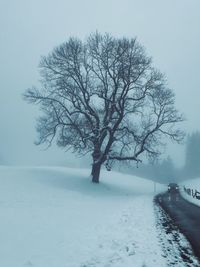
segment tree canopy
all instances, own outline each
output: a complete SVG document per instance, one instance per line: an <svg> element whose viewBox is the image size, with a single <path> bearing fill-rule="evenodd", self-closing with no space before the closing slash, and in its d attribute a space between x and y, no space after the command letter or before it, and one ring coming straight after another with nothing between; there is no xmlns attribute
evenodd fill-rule
<svg viewBox="0 0 200 267"><path fill-rule="evenodd" d="M46 143L50 145L55 138L58 145L79 154L91 153L93 161L92 174L92 182L99 182L99 175L102 164L106 164L108 170L113 162L131 160L139 162L141 155L145 153L149 157L157 157L160 153L160 149L163 144L163 136L167 136L178 143L183 137L182 132L175 125L183 120L183 116L176 111L174 93L167 86L165 76L153 67L152 59L146 55L145 49L136 39L116 38L108 34L93 33L84 42L76 38L72 38L57 47L48 55L42 58L40 63L41 87L28 89L24 94L25 100L39 105L42 111L42 116L38 119L37 128L39 135L38 144Z"/></svg>
<svg viewBox="0 0 200 267"><path fill-rule="evenodd" d="M200 176L200 132L194 132L188 136L186 144L186 151L185 168L185 174L190 177L196 177Z"/></svg>

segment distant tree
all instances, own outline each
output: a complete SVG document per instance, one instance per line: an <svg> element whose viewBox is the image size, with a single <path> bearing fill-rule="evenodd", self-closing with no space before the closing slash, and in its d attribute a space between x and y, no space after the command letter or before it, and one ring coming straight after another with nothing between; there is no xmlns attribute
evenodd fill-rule
<svg viewBox="0 0 200 267"><path fill-rule="evenodd" d="M144 49L136 39L115 38L108 34L103 35L96 33L90 36L85 42L75 38L71 38L66 42L55 48L52 53L41 59L40 66L42 80L40 89L28 89L24 95L25 100L39 105L44 115L38 119L37 128L39 135L38 144L46 143L50 145L55 138L59 146L70 149L74 152L83 155L91 152L93 160L91 173L93 182L98 183L101 166L105 164L109 170L111 164L116 161L125 161L132 160L137 162L141 161L140 155L146 152L146 156L153 157L159 156L163 136L167 136L178 142L182 139L183 135L181 131L175 128L176 123L181 122L183 118L174 107L174 94L166 85L165 77L152 66L152 60L146 54Z"/></svg>
<svg viewBox="0 0 200 267"><path fill-rule="evenodd" d="M175 182L177 178L177 174L176 169L174 165L173 161L169 155L168 157L161 162L158 166L157 178L159 175L160 177L160 179L164 182L166 183L171 182Z"/></svg>
<svg viewBox="0 0 200 267"><path fill-rule="evenodd" d="M186 146L186 152L185 167L185 171L186 175L191 175L192 177L196 176L200 176L200 132L195 132L188 136Z"/></svg>
<svg viewBox="0 0 200 267"><path fill-rule="evenodd" d="M168 157L162 160L161 159L157 160L154 162L149 162L141 165L139 168L133 167L132 166L131 171L129 167L129 173L131 173L140 177L142 177L156 181L160 181L158 182L163 183L173 182L177 181L178 175L178 170L174 165L174 163L170 156L168 156Z"/></svg>

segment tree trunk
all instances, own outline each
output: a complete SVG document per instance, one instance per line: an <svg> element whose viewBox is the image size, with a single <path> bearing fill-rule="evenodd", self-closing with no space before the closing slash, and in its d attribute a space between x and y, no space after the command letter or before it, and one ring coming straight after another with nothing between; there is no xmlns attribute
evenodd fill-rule
<svg viewBox="0 0 200 267"><path fill-rule="evenodd" d="M95 183L99 183L99 179L101 167L101 164L99 163L93 163L92 168L92 173L91 171L92 178L92 182Z"/></svg>

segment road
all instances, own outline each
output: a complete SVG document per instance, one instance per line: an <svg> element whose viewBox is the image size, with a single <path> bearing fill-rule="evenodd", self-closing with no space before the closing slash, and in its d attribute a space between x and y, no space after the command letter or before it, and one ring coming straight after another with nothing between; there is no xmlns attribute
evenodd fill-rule
<svg viewBox="0 0 200 267"><path fill-rule="evenodd" d="M197 206L191 203L190 203L182 198L179 193L176 195L172 195L170 198L168 193L163 193L165 194L160 194L156 196L155 201L168 213L180 230L186 237L190 243L193 249L195 255L200 259L200 207Z"/></svg>

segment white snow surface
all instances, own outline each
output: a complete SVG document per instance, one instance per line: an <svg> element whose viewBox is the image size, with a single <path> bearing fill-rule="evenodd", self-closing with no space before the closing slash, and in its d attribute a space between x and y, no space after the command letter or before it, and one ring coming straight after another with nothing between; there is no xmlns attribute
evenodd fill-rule
<svg viewBox="0 0 200 267"><path fill-rule="evenodd" d="M196 178L194 179L190 179L185 181L180 184L180 191L182 196L187 200L199 206L200 206L200 199L198 199L198 197L200 198L200 178ZM191 190L190 192L186 192L184 189L184 187Z"/></svg>
<svg viewBox="0 0 200 267"><path fill-rule="evenodd" d="M157 232L153 205L154 189L153 182L140 178L115 172L102 171L100 184L92 184L89 177L90 170L84 169L75 169L56 167L0 167L0 266L5 267L109 267L153 267L157 266L162 267L167 266L161 250ZM157 186L157 192L163 190L162 186Z"/></svg>

